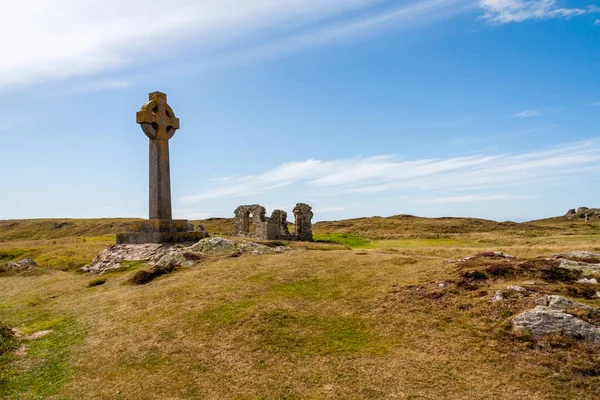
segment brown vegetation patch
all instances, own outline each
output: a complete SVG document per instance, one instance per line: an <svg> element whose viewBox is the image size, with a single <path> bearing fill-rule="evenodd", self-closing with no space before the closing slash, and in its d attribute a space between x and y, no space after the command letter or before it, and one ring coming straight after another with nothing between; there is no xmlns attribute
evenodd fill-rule
<svg viewBox="0 0 600 400"><path fill-rule="evenodd" d="M166 265L164 266L156 266L149 270L141 270L136 272L131 279L131 284L139 285L146 284L159 277L166 274L174 272L176 270L176 266L172 265Z"/></svg>
<svg viewBox="0 0 600 400"><path fill-rule="evenodd" d="M15 344L14 335L12 329L7 326L4 322L0 320L0 356L9 351L15 348Z"/></svg>

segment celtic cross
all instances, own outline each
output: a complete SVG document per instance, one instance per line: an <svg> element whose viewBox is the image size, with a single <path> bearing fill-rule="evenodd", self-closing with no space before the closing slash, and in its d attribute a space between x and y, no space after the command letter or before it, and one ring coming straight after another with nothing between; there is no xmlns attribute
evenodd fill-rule
<svg viewBox="0 0 600 400"><path fill-rule="evenodd" d="M150 219L159 219L172 220L169 149L168 140L172 138L179 126L179 119L175 117L173 110L167 103L167 95L160 92L149 93L149 101L143 105L141 109L136 115L136 121L150 140L149 162L150 166L150 186L149 191Z"/></svg>

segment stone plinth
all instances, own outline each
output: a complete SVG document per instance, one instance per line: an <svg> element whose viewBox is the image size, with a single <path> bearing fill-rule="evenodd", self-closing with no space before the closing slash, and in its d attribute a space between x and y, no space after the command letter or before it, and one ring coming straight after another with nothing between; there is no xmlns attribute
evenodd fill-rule
<svg viewBox="0 0 600 400"><path fill-rule="evenodd" d="M190 225L187 220L166 220L154 219L141 221L137 224L135 232L117 234L117 244L132 244L155 243L167 243L196 242L208 236L204 232L190 231Z"/></svg>

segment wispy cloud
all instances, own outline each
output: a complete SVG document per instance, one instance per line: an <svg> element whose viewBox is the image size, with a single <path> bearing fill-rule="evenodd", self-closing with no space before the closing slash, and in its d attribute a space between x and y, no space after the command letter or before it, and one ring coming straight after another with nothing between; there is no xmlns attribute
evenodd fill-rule
<svg viewBox="0 0 600 400"><path fill-rule="evenodd" d="M593 23L596 25L600 25L600 19L598 19Z"/></svg>
<svg viewBox="0 0 600 400"><path fill-rule="evenodd" d="M390 155L332 160L328 161L312 160L286 163L262 174L242 177L200 193L181 198L182 202L191 203L212 199L255 195L293 186L296 192L316 193L320 196L337 196L344 193L360 193L365 195L402 190L419 191L444 191L448 192L482 190L510 188L520 187L525 188L560 182L584 171L600 169L600 140L569 144L540 151L518 154L484 154L472 156L413 160L402 160Z"/></svg>
<svg viewBox="0 0 600 400"><path fill-rule="evenodd" d="M0 86L37 82L77 76L85 76L137 66L149 66L178 56L191 45L195 52L210 54L228 49L253 49L259 52L276 49L286 49L338 40L375 28L411 24L441 9L460 10L474 3L470 0L410 0L399 6L388 0L293 0L281 1L259 0L173 0L166 6L163 0L104 0L101 4L92 0L24 0L3 4L2 15L11 15L0 26L0 36L12 39L0 41L0 52L11 55L0 62Z"/></svg>
<svg viewBox="0 0 600 400"><path fill-rule="evenodd" d="M600 106L600 102L594 102L592 103L587 104L590 106Z"/></svg>
<svg viewBox="0 0 600 400"><path fill-rule="evenodd" d="M543 114L538 110L525 110L515 114L513 115L516 117L524 118L531 117L541 116Z"/></svg>
<svg viewBox="0 0 600 400"><path fill-rule="evenodd" d="M568 18L581 15L598 12L598 7L594 6L589 6L585 8L576 8L560 7L556 0L480 0L479 4L484 11L483 18L490 22L501 24L515 22L521 22L532 19L537 20L559 18Z"/></svg>

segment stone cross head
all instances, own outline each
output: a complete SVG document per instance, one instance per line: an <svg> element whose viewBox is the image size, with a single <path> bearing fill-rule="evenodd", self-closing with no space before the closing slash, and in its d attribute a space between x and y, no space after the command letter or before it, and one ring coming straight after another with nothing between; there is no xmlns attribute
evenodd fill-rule
<svg viewBox="0 0 600 400"><path fill-rule="evenodd" d="M179 126L179 119L175 117L173 110L167 103L167 95L160 92L154 92L149 94L149 101L143 105L140 111L136 115L136 122L141 125L143 132L152 140L168 140L172 138Z"/></svg>

